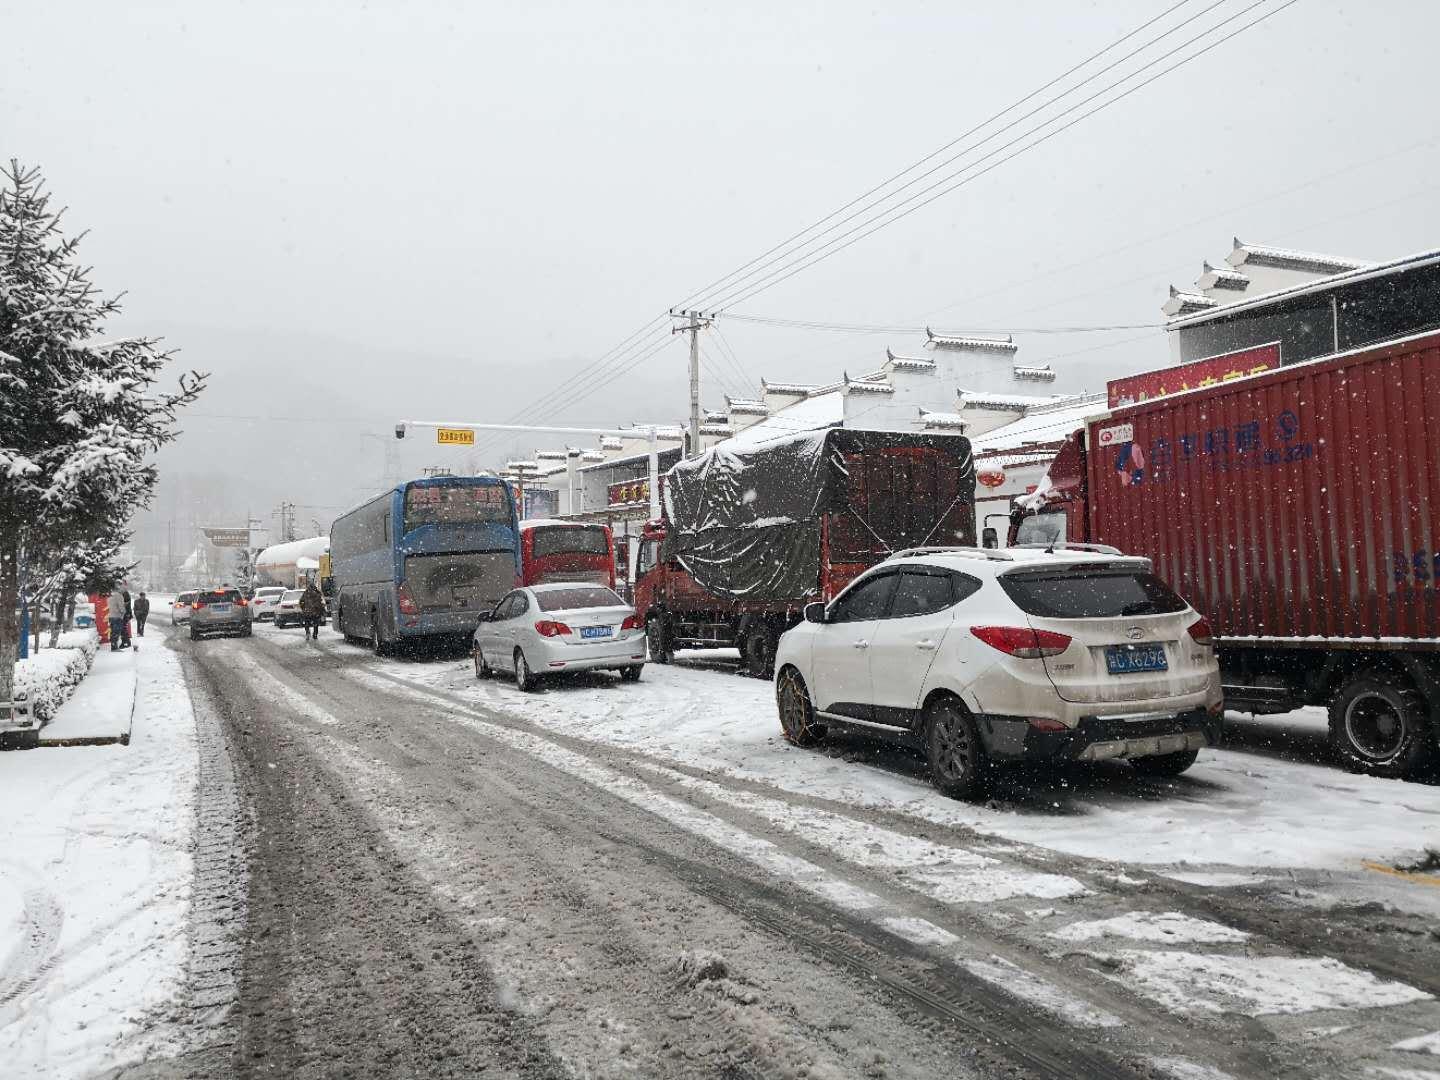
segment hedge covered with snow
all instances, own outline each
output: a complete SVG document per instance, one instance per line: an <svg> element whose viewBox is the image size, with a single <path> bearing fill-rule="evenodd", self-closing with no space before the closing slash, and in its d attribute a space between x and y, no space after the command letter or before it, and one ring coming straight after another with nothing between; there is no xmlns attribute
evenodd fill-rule
<svg viewBox="0 0 1440 1080"><path fill-rule="evenodd" d="M88 672L98 648L98 637L94 631L69 631L60 636L58 648L42 650L16 663L14 692L18 698L22 693L32 706L33 714L40 722L48 722Z"/></svg>

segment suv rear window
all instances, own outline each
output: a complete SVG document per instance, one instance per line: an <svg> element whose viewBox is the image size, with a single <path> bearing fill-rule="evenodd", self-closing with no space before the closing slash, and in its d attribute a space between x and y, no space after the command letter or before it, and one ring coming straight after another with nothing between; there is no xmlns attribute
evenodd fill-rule
<svg viewBox="0 0 1440 1080"><path fill-rule="evenodd" d="M540 591L536 595L541 610L547 612L561 610L625 606L623 600L616 594L608 589L600 587L577 587L564 589Z"/></svg>
<svg viewBox="0 0 1440 1080"><path fill-rule="evenodd" d="M242 599L238 590L231 589L229 590L215 590L198 594L196 598L198 603L202 606L218 603L237 603Z"/></svg>
<svg viewBox="0 0 1440 1080"><path fill-rule="evenodd" d="M1152 573L1140 571L1075 571L1071 570L1002 574L997 579L1009 597L1027 614L1045 618L1095 618L1139 616L1177 613L1186 610L1187 603Z"/></svg>

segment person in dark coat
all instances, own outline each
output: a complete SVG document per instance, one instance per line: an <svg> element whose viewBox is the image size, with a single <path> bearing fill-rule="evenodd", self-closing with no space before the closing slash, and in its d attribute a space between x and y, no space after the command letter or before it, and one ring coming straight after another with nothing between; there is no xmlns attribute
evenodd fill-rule
<svg viewBox="0 0 1440 1080"><path fill-rule="evenodd" d="M325 605L323 596L312 579L307 583L299 603L306 638L318 640L318 632L325 615Z"/></svg>
<svg viewBox="0 0 1440 1080"><path fill-rule="evenodd" d="M134 614L131 596L127 588L123 586L121 590L124 603L121 648L128 648L132 646L131 628L130 624Z"/></svg>
<svg viewBox="0 0 1440 1080"><path fill-rule="evenodd" d="M150 609L150 603L146 594L143 589L133 604L133 610L136 623L137 636L144 637L145 625Z"/></svg>

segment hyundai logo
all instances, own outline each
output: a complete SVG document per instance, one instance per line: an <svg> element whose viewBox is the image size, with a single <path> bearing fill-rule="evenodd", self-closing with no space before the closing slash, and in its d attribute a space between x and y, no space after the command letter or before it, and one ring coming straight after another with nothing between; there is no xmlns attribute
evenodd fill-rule
<svg viewBox="0 0 1440 1080"><path fill-rule="evenodd" d="M1145 636L1142 627L1130 627L1126 632L1126 638L1132 641L1137 641L1141 639Z"/></svg>

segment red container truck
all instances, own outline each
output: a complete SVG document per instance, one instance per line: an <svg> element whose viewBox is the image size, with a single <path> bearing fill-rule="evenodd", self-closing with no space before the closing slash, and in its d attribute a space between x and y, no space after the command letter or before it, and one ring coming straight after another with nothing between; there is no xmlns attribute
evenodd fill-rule
<svg viewBox="0 0 1440 1080"><path fill-rule="evenodd" d="M1098 542L1153 559L1156 571L1211 621L1219 653L1228 708L1259 714L1318 704L1328 708L1331 743L1340 760L1352 769L1386 777L1411 776L1435 756L1440 728L1440 406L1440 334L1427 334L1287 367L1111 411L1073 434L1058 453L1040 490L1020 502L1012 521L1011 542Z"/></svg>
<svg viewBox="0 0 1440 1080"><path fill-rule="evenodd" d="M902 548L927 545L974 545L974 470L969 441L964 436L854 430L834 428L761 441L739 438L675 466L665 477L665 518L645 525L639 556L634 605L646 622L652 661L669 662L676 648L738 647L751 674L769 675L779 635L799 621L808 602L831 599L859 574Z"/></svg>

